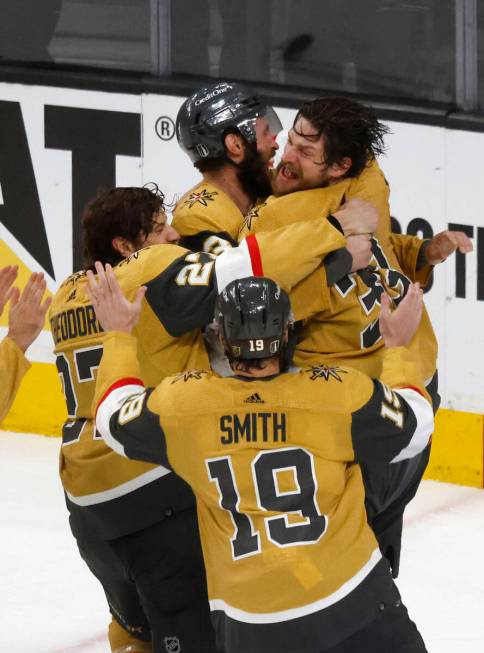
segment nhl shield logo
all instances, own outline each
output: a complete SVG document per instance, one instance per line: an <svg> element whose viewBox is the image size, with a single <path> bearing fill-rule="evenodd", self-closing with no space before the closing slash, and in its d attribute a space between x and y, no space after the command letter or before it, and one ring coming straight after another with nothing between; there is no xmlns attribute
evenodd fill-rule
<svg viewBox="0 0 484 653"><path fill-rule="evenodd" d="M164 637L164 643L167 653L181 653L181 646L178 637L174 636Z"/></svg>

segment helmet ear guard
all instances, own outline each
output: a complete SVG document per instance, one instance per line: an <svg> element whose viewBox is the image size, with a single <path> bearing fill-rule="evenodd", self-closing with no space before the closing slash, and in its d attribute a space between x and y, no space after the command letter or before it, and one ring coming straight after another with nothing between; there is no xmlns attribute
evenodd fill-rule
<svg viewBox="0 0 484 653"><path fill-rule="evenodd" d="M255 361L278 356L281 362L281 367L285 369L291 364L286 358L288 335L288 330L292 330L293 323L289 299L286 293L273 280L263 277L249 277L231 282L219 296L216 303L215 318L219 332L222 338L227 356L231 364L237 361Z"/></svg>

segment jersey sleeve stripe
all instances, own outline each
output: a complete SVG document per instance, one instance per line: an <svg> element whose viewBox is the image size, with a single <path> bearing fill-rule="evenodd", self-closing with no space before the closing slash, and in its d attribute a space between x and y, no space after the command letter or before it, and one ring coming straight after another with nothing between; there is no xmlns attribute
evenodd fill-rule
<svg viewBox="0 0 484 653"><path fill-rule="evenodd" d="M140 379L132 377L127 377L117 381L109 387L100 400L97 407L96 411L96 415L101 405L111 392L118 388L127 386L128 385L130 386L145 387L143 383ZM130 394L134 394L133 392Z"/></svg>
<svg viewBox="0 0 484 653"><path fill-rule="evenodd" d="M396 463L414 457L424 450L428 444L434 428L434 417L432 407L428 400L422 396L421 392L416 388L406 388L402 389L394 389L395 393L404 400L413 412L416 418L416 427L408 444L389 462Z"/></svg>
<svg viewBox="0 0 484 653"><path fill-rule="evenodd" d="M126 378L119 381L112 385L104 395L98 406L96 414L96 425L97 429L107 444L117 453L126 457L124 446L111 435L110 422L111 418L115 412L119 410L126 399L135 395L140 394L144 391L144 385L137 379Z"/></svg>
<svg viewBox="0 0 484 653"><path fill-rule="evenodd" d="M251 253L246 239L241 241L238 247L223 251L216 259L215 264L217 287L219 293L230 283L234 280L251 276L255 274L262 275L262 266L260 262L260 255L258 247L253 246L253 252ZM254 261L251 257L254 256ZM259 262L257 259L258 254Z"/></svg>
<svg viewBox="0 0 484 653"><path fill-rule="evenodd" d="M411 390L419 394L420 396L424 397L424 395L422 391L417 387L415 386L409 385L398 389L398 387L395 391L397 392L403 390Z"/></svg>
<svg viewBox="0 0 484 653"><path fill-rule="evenodd" d="M249 253L251 259L253 272L254 276L263 276L263 269L259 246L255 235L251 234L245 239L248 247Z"/></svg>

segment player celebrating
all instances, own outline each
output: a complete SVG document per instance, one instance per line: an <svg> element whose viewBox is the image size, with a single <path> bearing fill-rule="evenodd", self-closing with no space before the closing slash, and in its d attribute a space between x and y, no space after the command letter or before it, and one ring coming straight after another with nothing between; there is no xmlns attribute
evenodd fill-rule
<svg viewBox="0 0 484 653"><path fill-rule="evenodd" d="M410 620L366 519L361 471L355 461L372 460L389 466L423 451L434 426L432 408L415 360L404 346L411 339L422 313L422 293L416 284L392 315L389 297L383 300L381 327L386 346L381 380L373 380L354 369L319 365L289 373L290 356L286 347L291 320L288 296L273 281L263 278L238 280L227 286L217 301L216 318L235 376L227 379L208 372L194 371L188 380L179 376L166 379L155 389L142 387L134 338L129 334L140 313L142 289L132 304L124 298L111 269L97 265L98 282L90 275L90 292L97 316L107 333L97 384L97 426L104 439L123 456L140 457L171 467L193 487L196 497L212 614L220 646L228 653L279 653L301 651L308 653L364 653L368 651L425 652L425 646L414 624Z"/></svg>
<svg viewBox="0 0 484 653"><path fill-rule="evenodd" d="M196 92L184 102L178 113L176 124L178 142L202 175L202 181L181 198L174 212L173 224L182 236L182 244L193 251L206 251L218 254L223 247L236 245L244 216L258 199L267 197L271 191L269 172L271 162L277 148L275 138L282 126L273 109L259 96L249 88L235 82L217 82Z"/></svg>
<svg viewBox="0 0 484 653"><path fill-rule="evenodd" d="M194 497L187 485L162 465L128 461L109 449L95 430L91 409L96 372L102 353L102 331L86 293L86 271L72 274L60 287L53 301L50 317L58 369L61 377L69 416L63 430L60 470L72 529L82 556L104 588L113 617L109 632L112 651L150 651L149 640L157 651L167 637L176 637L180 646L193 651L212 651L207 599L197 532ZM215 300L220 290L235 277L270 272L289 289L318 266L326 252L345 246L344 229L348 231L363 214L347 209L337 212L331 220L299 224L268 235L253 236L216 258L206 253L195 254L177 246L178 233L166 223L162 194L150 188L117 188L104 191L87 206L83 219L86 268L97 259L116 266L115 273L128 297L133 298L141 285L148 287L136 332L143 379L147 384L158 384L165 376L194 368L210 368L200 328L212 320ZM298 249L292 257L279 262L279 253L288 239ZM364 216L370 226L377 221L373 210Z"/></svg>
<svg viewBox="0 0 484 653"><path fill-rule="evenodd" d="M310 307L312 314L304 325L295 355L296 364L303 365L323 359L337 364L349 364L374 377L379 377L384 356L384 344L379 327L381 296L386 292L398 305L412 280L426 285L434 266L457 249L465 253L473 249L469 238L461 232L443 232L432 239L423 241L415 237L390 234L389 190L375 158L383 151L383 138L387 130L378 120L372 110L348 98L320 98L304 104L297 114L273 182L275 195L248 216L247 225L252 233L263 232L318 215L320 211L332 211L343 201L355 196L371 201L379 209L379 222L372 241L372 259L369 268L351 274L344 249L336 253L318 273L327 292L315 296L312 278L302 282L290 297L298 313L300 306ZM363 463L368 515L383 550L391 561L394 575L398 575L403 509L414 495L427 464L431 446L417 459L402 462L398 473L414 477L414 484L398 502L390 493L385 503L381 502L381 488L387 484L389 472L376 464ZM425 307L423 317L411 345L422 366L422 371L436 411L440 402L437 385L437 342Z"/></svg>

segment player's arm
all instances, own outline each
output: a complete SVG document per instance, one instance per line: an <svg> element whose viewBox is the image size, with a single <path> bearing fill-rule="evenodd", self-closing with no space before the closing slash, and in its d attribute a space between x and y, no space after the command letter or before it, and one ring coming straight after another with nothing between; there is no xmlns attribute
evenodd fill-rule
<svg viewBox="0 0 484 653"><path fill-rule="evenodd" d="M345 245L345 238L340 229L327 219L290 225L273 232L247 236L237 247L225 250L217 257L204 253L191 253L178 257L164 270L145 284L147 288L146 299L151 308L170 335L179 336L191 330L203 327L212 321L216 298L226 285L235 279L251 276L266 276L272 278L288 291L302 279L309 275L321 265L321 259L328 252Z"/></svg>
<svg viewBox="0 0 484 653"><path fill-rule="evenodd" d="M412 284L404 298L395 311L391 312L389 296L383 294L380 319L380 329L386 347L382 373L379 380L373 380L370 394L363 404L353 412L351 432L356 461L384 461L392 463L411 458L419 454L427 445L433 431L434 421L431 401L424 388L424 384L418 362L412 358L411 352L406 348L419 325L423 308L422 292L418 284Z"/></svg>
<svg viewBox="0 0 484 653"><path fill-rule="evenodd" d="M87 272L88 284L86 292L95 310L97 319L105 332L103 343L103 353L98 370L92 408L96 418L96 427L108 445L120 455L168 467L164 434L157 414L149 408L152 389L146 389L140 378L140 370L137 355L137 339L130 334L139 318L145 287L139 288L132 303L123 294L111 267L107 264L106 269L97 261L96 268L99 278L95 278L91 271Z"/></svg>
<svg viewBox="0 0 484 653"><path fill-rule="evenodd" d="M390 233L390 241L399 264L404 274L414 282L419 282L424 288L429 281L434 267L426 261L426 251L430 242L430 239L421 240L418 236Z"/></svg>
<svg viewBox="0 0 484 653"><path fill-rule="evenodd" d="M2 379L2 383L0 387L0 422L4 419L12 404L20 384L30 365L23 352L13 340L7 337L0 343L0 374Z"/></svg>
<svg viewBox="0 0 484 653"><path fill-rule="evenodd" d="M376 461L394 463L417 456L428 445L434 426L434 417L431 403L419 377L418 366L405 347L386 349L381 380L372 379L369 396L363 405L352 413L351 433L356 462Z"/></svg>
<svg viewBox="0 0 484 653"><path fill-rule="evenodd" d="M464 255L471 252L473 248L471 239L463 232L445 230L428 239L422 240L416 236L397 234L391 234L390 238L395 254L404 273L411 279L420 282L422 286L427 284L434 266L445 261L448 257L457 250Z"/></svg>
<svg viewBox="0 0 484 653"><path fill-rule="evenodd" d="M16 269L9 266L0 271L0 314L3 309L6 299L10 299L10 306L7 337L0 344L0 368L2 383L0 390L0 421L5 417L13 402L19 386L30 365L25 356L25 352L39 334L44 324L45 316L50 303L50 298L42 303L42 299L46 286L44 278L42 273L32 273L25 287L21 293L18 288L11 287L16 277Z"/></svg>
<svg viewBox="0 0 484 653"><path fill-rule="evenodd" d="M127 333L117 332L109 332L105 337L103 343L103 354L98 372L94 404L96 411L96 427L108 446L119 454L129 458L157 464L171 469L167 457L165 436L158 414L149 408L153 388L145 388L140 378L136 338Z"/></svg>

